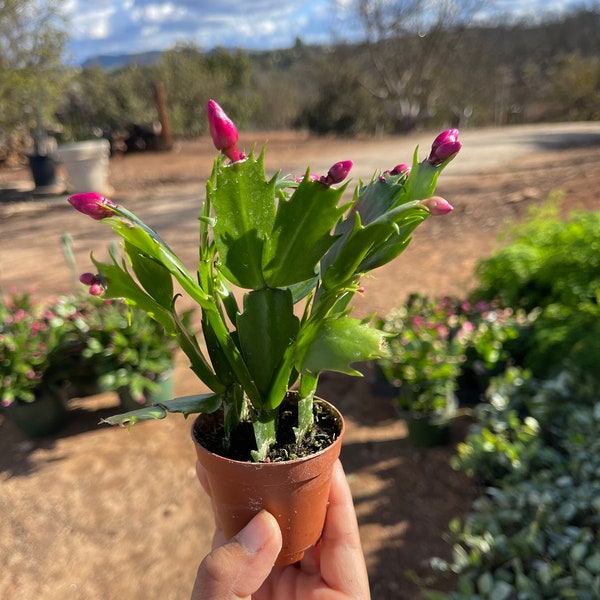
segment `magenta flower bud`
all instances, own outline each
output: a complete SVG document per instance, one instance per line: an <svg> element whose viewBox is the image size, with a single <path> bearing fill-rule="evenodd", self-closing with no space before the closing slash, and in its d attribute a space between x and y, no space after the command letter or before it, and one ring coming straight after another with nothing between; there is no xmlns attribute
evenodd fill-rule
<svg viewBox="0 0 600 600"><path fill-rule="evenodd" d="M397 165L390 171L389 170L390 175L395 175L393 176L404 174L408 175L409 173L410 175L411 167L407 164L402 163Z"/></svg>
<svg viewBox="0 0 600 600"><path fill-rule="evenodd" d="M210 132L214 144L217 150L222 151L231 161L235 162L243 159L246 156L238 151L237 144L239 138L238 131L234 123L214 100L210 99L207 106L207 114Z"/></svg>
<svg viewBox="0 0 600 600"><path fill-rule="evenodd" d="M101 220L114 215L113 207L117 209L118 205L109 199L95 192L88 192L73 195L68 198L68 202L78 211L96 220Z"/></svg>
<svg viewBox="0 0 600 600"><path fill-rule="evenodd" d="M448 201L441 197L436 196L420 201L420 204L425 207L429 211L432 216L442 216L450 212L455 208L451 205Z"/></svg>
<svg viewBox="0 0 600 600"><path fill-rule="evenodd" d="M320 177L320 182L328 186L342 182L348 175L353 165L352 160L348 160L344 161L340 161L334 164L329 170L326 176Z"/></svg>
<svg viewBox="0 0 600 600"><path fill-rule="evenodd" d="M98 281L97 276L93 274L88 272L89 273L84 273L80 275L79 279L80 283L84 284L89 286Z"/></svg>
<svg viewBox="0 0 600 600"><path fill-rule="evenodd" d="M459 131L458 129L449 129L439 134L432 143L431 151L427 160L433 166L438 166L454 156L458 153L462 146L462 145L458 139Z"/></svg>
<svg viewBox="0 0 600 600"><path fill-rule="evenodd" d="M89 286L89 291L90 295L95 296L99 296L103 294L104 292L104 288L101 283L97 282L94 283Z"/></svg>

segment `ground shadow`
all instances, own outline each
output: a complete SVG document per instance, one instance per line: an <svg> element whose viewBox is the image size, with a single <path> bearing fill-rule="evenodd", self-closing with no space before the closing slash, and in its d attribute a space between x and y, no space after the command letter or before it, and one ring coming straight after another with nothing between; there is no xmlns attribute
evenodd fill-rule
<svg viewBox="0 0 600 600"><path fill-rule="evenodd" d="M15 425L7 419L0 416L0 474L7 478L28 476L36 472L45 463L32 455L40 450L50 455L48 451L53 449L59 440L67 438L79 436L98 429L102 420L120 412L117 395L103 394L93 397L69 400L68 421L60 430L53 434L35 438L28 437ZM50 461L61 460L55 456L46 460Z"/></svg>
<svg viewBox="0 0 600 600"><path fill-rule="evenodd" d="M535 139L535 144L542 149L547 150L560 150L581 148L600 145L600 134L594 132L584 131L572 131L574 132L554 133L549 133L540 132Z"/></svg>
<svg viewBox="0 0 600 600"><path fill-rule="evenodd" d="M346 441L342 448L341 459L351 484L357 478L361 478L361 485L355 485L353 495L361 529L365 534L365 550L369 563L369 576L373 598L384 600L414 600L420 597L420 585L430 584L437 589L451 589L454 580L435 580L427 562L434 557L450 558L450 547L443 538L450 521L465 514L475 495L475 485L464 475L453 470L449 464L457 442L465 437L466 423L457 423L452 430L451 443L447 446L418 451L407 441L405 428L397 414L390 398L374 395L370 383L370 371L362 369L366 376L359 380L334 374L324 376L318 394L332 401L346 417L373 437ZM368 542L375 535L376 543ZM391 433L382 436L382 431Z"/></svg>

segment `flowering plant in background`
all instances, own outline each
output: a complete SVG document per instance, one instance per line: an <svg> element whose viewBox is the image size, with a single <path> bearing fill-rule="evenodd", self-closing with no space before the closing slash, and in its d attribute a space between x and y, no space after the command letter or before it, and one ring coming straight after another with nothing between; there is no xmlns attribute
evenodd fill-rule
<svg viewBox="0 0 600 600"><path fill-rule="evenodd" d="M405 411L452 413L452 404L457 387L470 392L477 390L477 399L483 397L492 376L503 372L508 365L519 364L526 347L525 340L536 314L510 308L501 308L488 302L473 302L452 297L428 298L413 293L407 301L378 321L382 330L390 334L388 355L377 360L377 367L386 380L398 389L398 405Z"/></svg>
<svg viewBox="0 0 600 600"><path fill-rule="evenodd" d="M146 311L174 336L189 359L192 369L212 392L178 399L108 419L112 423L134 423L142 419L163 418L168 411L185 413L224 411L225 448L232 432L242 420L252 422L256 446L252 459L262 461L276 441L279 408L289 390L298 387L298 422L295 432L298 441L311 434L313 399L320 373L327 369L357 375L352 363L381 356L385 351L385 335L362 320L351 317L349 305L366 273L396 258L406 248L416 227L431 215L442 215L453 209L447 201L434 195L438 175L460 149L457 129L444 132L435 139L428 157L419 162L417 148L410 169L403 165L376 173L369 182L357 184L353 195L347 197L345 180L353 164L349 160L337 162L325 175L313 175L308 168L302 177L264 175L264 148L259 154L239 152L237 129L213 100L208 102L208 118L212 138L219 152L206 187L206 198L200 210L198 266L191 272L155 231L121 205L94 193L78 194L68 199L76 209L111 226L123 239L126 260L113 253L109 262L94 261L98 271L93 290L125 301ZM200 307L204 348L179 316L173 281ZM241 303L233 290L242 289Z"/></svg>
<svg viewBox="0 0 600 600"><path fill-rule="evenodd" d="M381 330L389 334L389 355L378 359L377 364L386 379L398 388L397 405L403 411L414 413L436 414L450 417L456 408L455 393L467 346L470 342L473 329L472 324L464 319L455 308L455 304L448 298L432 299L413 293L406 303L396 308L380 321Z"/></svg>
<svg viewBox="0 0 600 600"><path fill-rule="evenodd" d="M55 378L70 384L76 394L90 383L96 384L99 391L117 391L127 387L133 399L142 405L148 392L155 391L157 378L172 368L175 351L177 347L176 340L165 332L164 328L144 311L127 305L121 300L106 299L99 297L94 286L100 286L92 281L88 273L80 278L90 285L92 295L66 295L59 298L51 307L54 314L65 322L65 327L53 366ZM189 324L189 310L181 316L185 324Z"/></svg>
<svg viewBox="0 0 600 600"><path fill-rule="evenodd" d="M462 301L457 309L460 313L466 324L471 330L466 355L466 366L471 369L475 374L484 376L487 381L492 374L497 374L503 370L508 360L518 363L524 352L524 337L537 317L538 311L533 311L529 313L522 309L514 309L510 307L500 307L488 302L480 301L476 302Z"/></svg>
<svg viewBox="0 0 600 600"><path fill-rule="evenodd" d="M52 378L50 369L53 352L57 349L65 323L50 310L44 309L41 305L35 304L29 294L16 294L0 301L0 398L1 408L6 408L16 402L34 402L40 390L56 383Z"/></svg>

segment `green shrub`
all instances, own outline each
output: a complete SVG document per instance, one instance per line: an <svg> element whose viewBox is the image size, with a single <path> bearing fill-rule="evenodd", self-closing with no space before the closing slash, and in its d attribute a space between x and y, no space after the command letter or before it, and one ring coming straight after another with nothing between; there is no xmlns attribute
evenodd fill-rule
<svg viewBox="0 0 600 600"><path fill-rule="evenodd" d="M479 283L472 296L474 300L496 301L503 305L538 313L525 352L523 362L538 378L548 378L567 368L600 374L597 366L600 361L600 212L575 212L563 221L559 216L557 203L551 203L548 207L534 211L527 221L512 227L509 232L509 244L478 264L476 272Z"/></svg>
<svg viewBox="0 0 600 600"><path fill-rule="evenodd" d="M457 387L457 380L465 357L464 352L471 328L464 328L465 321L456 310L457 302L448 298L432 299L413 293L406 302L390 312L387 316L379 321L379 325L388 335L389 354L376 362L381 373L394 386L398 388L397 404L399 409L405 412L447 415L455 410L454 393Z"/></svg>
<svg viewBox="0 0 600 600"><path fill-rule="evenodd" d="M86 294L77 296L67 295L60 297L51 307L53 312L65 322L65 330L53 359L55 378L68 382L75 388L85 387L85 383L95 382L102 391L118 391L123 388L128 388L132 396L141 401L148 391L152 391L158 387L155 381L159 376L172 368L176 344L175 339L164 331L163 327L138 308L127 306L123 301L107 300ZM182 318L189 323L190 313L186 312Z"/></svg>
<svg viewBox="0 0 600 600"><path fill-rule="evenodd" d="M493 472L492 484L475 503L473 512L462 523L456 520L451 523L449 536L453 549L453 558L450 562L434 558L432 564L438 571L459 573L457 589L447 595L435 595L453 600L474 599L527 600L571 598L579 600L591 600L600 596L600 402L593 383L565 373L552 381L540 382L513 370L506 379L495 383L492 401L496 413L484 413L484 419L464 442L472 451L459 451L459 466L480 474ZM485 429L494 433L482 442L480 433ZM488 454L483 447L488 442Z"/></svg>
<svg viewBox="0 0 600 600"><path fill-rule="evenodd" d="M447 407L447 397L463 386L477 389L477 401L486 389L491 376L502 372L507 364L519 363L520 352L531 326L532 319L522 310L498 308L487 302L472 303L452 297L429 298L414 293L401 305L379 320L379 325L388 335L389 355L376 361L377 368L386 380L401 391L397 400L400 409L421 412L439 412Z"/></svg>
<svg viewBox="0 0 600 600"><path fill-rule="evenodd" d="M556 304L574 308L582 304L597 303L600 292L600 212L573 212L564 220L559 217L559 204L555 197L544 207L532 210L530 216L525 222L512 226L505 234L508 244L490 257L479 262L476 268L476 273L479 283L473 295L477 299L499 301L503 306L522 307L528 311Z"/></svg>
<svg viewBox="0 0 600 600"><path fill-rule="evenodd" d="M566 374L555 380L541 382L531 377L530 373L511 366L502 376L494 378L487 392L487 401L476 407L474 411L476 422L472 426L465 440L457 445L457 454L452 460L452 467L463 470L482 486L494 485L520 479L537 469L546 467L561 459L560 454L551 444L553 437L563 424L570 394L565 384Z"/></svg>

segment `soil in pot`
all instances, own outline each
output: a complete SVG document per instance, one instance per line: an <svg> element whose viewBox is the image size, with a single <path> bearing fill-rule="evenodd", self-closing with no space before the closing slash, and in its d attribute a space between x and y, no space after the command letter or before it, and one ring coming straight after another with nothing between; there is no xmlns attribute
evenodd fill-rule
<svg viewBox="0 0 600 600"><path fill-rule="evenodd" d="M219 414L199 416L192 430L198 459L206 471L218 524L228 538L233 536L248 523L257 512L264 509L277 518L283 537L283 546L275 565L280 566L294 563L301 559L305 550L317 543L320 538L324 524L333 466L339 456L344 429L342 416L336 409L324 401L315 399L315 429L300 446L295 445L293 433L295 407L290 398L282 405L280 443L270 454L267 462L255 463L248 460L250 449L247 437L253 437L251 425L240 427L234 438L229 458L221 456L216 452L222 452L222 418ZM239 454L245 458L237 459L231 457ZM293 458L301 454L303 458Z"/></svg>
<svg viewBox="0 0 600 600"><path fill-rule="evenodd" d="M300 443L296 443L293 429L297 424L298 409L293 394L289 394L281 406L277 435L277 445L268 452L268 462L277 462L291 460L311 455L322 450L332 444L338 437L341 427L339 417L330 411L327 404L315 401L313 410L314 416L314 426L307 436ZM212 415L206 415L203 421L202 427L194 427L194 438L205 448L211 452L236 461L251 461L251 451L256 450L253 428L250 422L243 423L233 432L230 446L227 450L223 445L223 416L220 411Z"/></svg>

